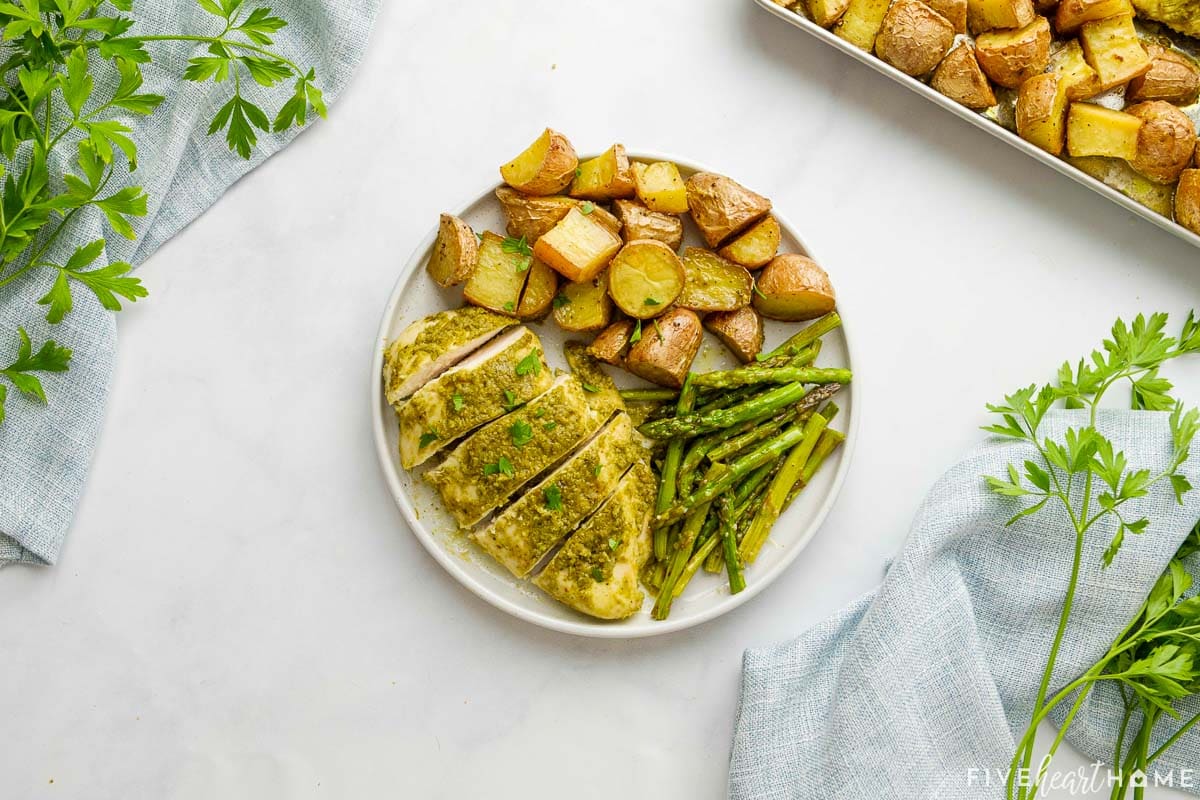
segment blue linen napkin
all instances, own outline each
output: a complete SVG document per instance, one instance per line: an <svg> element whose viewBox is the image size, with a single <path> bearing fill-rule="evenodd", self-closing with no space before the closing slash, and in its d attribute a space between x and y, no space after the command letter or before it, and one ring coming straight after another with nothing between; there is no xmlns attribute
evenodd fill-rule
<svg viewBox="0 0 1200 800"><path fill-rule="evenodd" d="M35 270L0 297L0 364L9 364L16 354L16 326L25 326L36 344L51 338L74 351L70 372L43 378L51 403L45 408L12 391L8 392L8 419L0 428L0 566L16 562L52 565L57 558L82 491L102 421L117 342L115 319L87 292L75 292L75 310L59 325L48 325L34 302L48 291L53 274ZM231 184L290 142L299 131L261 136L250 161L231 153L221 135L207 136L208 123L230 94L229 85L182 81L188 58L206 53L203 43L149 43L154 60L144 66L145 90L168 98L151 117L126 118L139 149L139 167L130 180L149 193L149 214L134 221L139 238L131 243L108 230L101 214L90 208L49 256L68 254L78 245L103 237L109 244L99 263L125 261L137 265L216 201ZM299 64L314 67L326 100L333 101L348 83L365 48L380 0L268 0L252 2L247 6L268 5L290 23L275 36L277 49ZM192 0L135 0L137 23L129 35L219 32L217 20ZM274 92L253 85L244 92L266 109L275 109L288 91ZM107 89L97 74L97 94Z"/></svg>
<svg viewBox="0 0 1200 800"><path fill-rule="evenodd" d="M1045 511L1005 528L1017 506L986 491L981 475L1005 475L1006 466L1035 456L1027 443L990 441L952 468L934 487L916 516L907 542L879 588L792 642L745 653L743 684L731 756L729 796L735 800L798 798L861 800L921 798L1001 798L1015 740L1027 726L1064 597L1073 555L1073 529L1060 511ZM1101 556L1114 531L1097 526L1089 532L1071 624L1056 667L1052 693L1097 662L1129 622L1200 516L1200 491L1189 492L1182 507L1162 485L1129 513L1150 516L1151 526L1145 535L1128 537L1113 566L1103 570ZM1170 461L1171 439L1166 413L1103 411L1096 427L1125 451L1132 465L1158 470ZM1092 694L1066 739L1096 761L1111 760L1123 707L1114 687L1105 684ZM1200 730L1193 729L1156 762L1164 780L1172 774L1178 788L1192 769L1190 790L1200 793ZM1059 440L1065 428L1087 424L1079 412L1059 411L1048 416L1042 432ZM1194 451L1183 472L1196 476L1200 455ZM1159 725L1159 745L1168 737L1171 725ZM1200 711L1193 699L1184 719ZM1200 578L1200 563L1191 562L1192 573Z"/></svg>

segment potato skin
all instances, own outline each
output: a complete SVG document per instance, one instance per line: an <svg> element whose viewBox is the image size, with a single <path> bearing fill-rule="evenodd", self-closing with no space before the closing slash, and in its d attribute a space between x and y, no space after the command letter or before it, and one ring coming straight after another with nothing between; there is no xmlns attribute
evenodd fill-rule
<svg viewBox="0 0 1200 800"><path fill-rule="evenodd" d="M673 388L680 388L702 341L702 326L699 317L692 311L680 308L673 308L656 320L656 325L644 325L641 339L630 348L625 360L625 368L632 373L653 383Z"/></svg>
<svg viewBox="0 0 1200 800"><path fill-rule="evenodd" d="M1058 4L1055 15L1055 28L1060 36L1068 36L1075 33L1084 23L1122 14L1133 14L1133 8L1128 0L1061 0Z"/></svg>
<svg viewBox="0 0 1200 800"><path fill-rule="evenodd" d="M796 254L782 254L771 261L758 276L758 288L753 297L753 307L765 317L786 321L802 321L816 318L836 309L836 296L826 271L808 257Z"/></svg>
<svg viewBox="0 0 1200 800"><path fill-rule="evenodd" d="M1061 155L1065 142L1067 105L1065 88L1059 75L1051 72L1038 74L1022 83L1018 95L1015 112L1017 133L1022 138L1055 155Z"/></svg>
<svg viewBox="0 0 1200 800"><path fill-rule="evenodd" d="M634 195L635 188L631 165L622 144L615 144L609 150L597 157L579 165L579 173L572 182L568 192L570 196L586 200L607 201L616 198L626 198ZM608 170L608 181L601 183L596 180Z"/></svg>
<svg viewBox="0 0 1200 800"><path fill-rule="evenodd" d="M687 205L693 219L709 246L714 248L760 219L771 210L771 201L727 177L713 173L701 172L693 175L686 181Z"/></svg>
<svg viewBox="0 0 1200 800"><path fill-rule="evenodd" d="M1151 44L1145 47L1152 60L1150 70L1132 79L1126 89L1125 97L1127 104L1152 100L1161 100L1180 105L1190 105L1200 97L1200 67L1191 59L1175 51Z"/></svg>
<svg viewBox="0 0 1200 800"><path fill-rule="evenodd" d="M507 235L517 238L525 237L528 243L533 244L562 220L572 208L580 207L585 201L563 196L527 196L507 186L502 186L494 190L508 221L506 227ZM615 234L620 232L622 223L602 207L594 204L591 216Z"/></svg>
<svg viewBox="0 0 1200 800"><path fill-rule="evenodd" d="M751 363L761 351L764 340L764 329L762 317L753 307L748 306L741 309L725 312L714 312L706 315L703 321L704 327L711 332L743 363Z"/></svg>
<svg viewBox="0 0 1200 800"><path fill-rule="evenodd" d="M599 360L614 366L621 366L635 326L632 320L625 319L613 323L599 333L588 347L588 353Z"/></svg>
<svg viewBox="0 0 1200 800"><path fill-rule="evenodd" d="M947 19L920 0L897 0L890 7L885 15L882 26L876 38L875 51L879 58L910 76L922 76L933 70L948 52L954 40L954 27Z"/></svg>
<svg viewBox="0 0 1200 800"><path fill-rule="evenodd" d="M1162 183L1173 183L1193 158L1196 146L1196 129L1191 119L1179 109L1164 101L1148 101L1125 108L1125 112L1137 116L1143 120L1138 139L1138 155L1130 164L1136 171L1154 181Z"/></svg>
<svg viewBox="0 0 1200 800"><path fill-rule="evenodd" d="M1019 88L1025 80L1042 72L1048 64L1051 38L1050 26L1047 18L1039 16L1022 28L1010 31L1006 30L983 33L976 38L976 55L983 72L996 84L1009 88Z"/></svg>
<svg viewBox="0 0 1200 800"><path fill-rule="evenodd" d="M1194 233L1200 234L1200 169L1186 169L1181 173L1174 197L1175 220Z"/></svg>
<svg viewBox="0 0 1200 800"><path fill-rule="evenodd" d="M955 33L967 33L967 23L968 5L967 0L930 0L927 5L951 23Z"/></svg>
<svg viewBox="0 0 1200 800"><path fill-rule="evenodd" d="M673 250L678 250L683 240L683 222L678 216L653 211L634 201L619 199L614 202L614 214L621 224L621 236L627 242L643 239L654 239L662 242Z"/></svg>
<svg viewBox="0 0 1200 800"><path fill-rule="evenodd" d="M469 278L475 267L478 257L478 240L471 228L462 220L450 214L441 214L438 233L427 266L427 270L432 279L439 285L445 287L456 285Z"/></svg>
<svg viewBox="0 0 1200 800"><path fill-rule="evenodd" d="M988 79L980 67L973 47L969 44L964 42L955 47L942 61L935 70L930 82L932 88L972 110L981 110L996 105L997 101Z"/></svg>
<svg viewBox="0 0 1200 800"><path fill-rule="evenodd" d="M573 179L578 160L576 153L570 142L563 134L547 128L535 142L512 161L500 168L501 175L506 183L525 194L542 196L556 194L567 188ZM544 145L546 151L537 156Z"/></svg>
<svg viewBox="0 0 1200 800"><path fill-rule="evenodd" d="M768 215L753 225L718 251L719 255L750 270L758 269L767 264L777 253L782 240L782 230L774 216Z"/></svg>
<svg viewBox="0 0 1200 800"><path fill-rule="evenodd" d="M977 34L999 28L1006 29L1016 29L1027 25L1034 20L1035 14L1032 0L968 0L968 27L972 33Z"/></svg>

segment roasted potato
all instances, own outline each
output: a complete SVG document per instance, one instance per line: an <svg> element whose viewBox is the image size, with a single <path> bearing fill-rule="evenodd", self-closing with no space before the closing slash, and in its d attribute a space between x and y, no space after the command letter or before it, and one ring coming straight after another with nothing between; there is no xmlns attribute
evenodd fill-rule
<svg viewBox="0 0 1200 800"><path fill-rule="evenodd" d="M965 34L967 30L967 22L968 4L967 0L929 0L928 5L950 22L955 32Z"/></svg>
<svg viewBox="0 0 1200 800"><path fill-rule="evenodd" d="M1080 40L1086 60L1098 74L1101 86L1105 90L1127 82L1149 70L1152 66L1149 55L1141 44L1133 24L1133 16L1127 14L1084 23L1080 29Z"/></svg>
<svg viewBox="0 0 1200 800"><path fill-rule="evenodd" d="M752 270L764 266L776 255L782 239L782 232L779 223L773 216L768 214L720 250L719 255L742 266Z"/></svg>
<svg viewBox="0 0 1200 800"><path fill-rule="evenodd" d="M506 186L501 186L495 192L508 221L506 229L508 234L515 238L525 237L528 242L533 243L560 222L572 208L582 207L586 201L562 196L537 197L524 195ZM598 205L591 203L592 217L615 234L620 232L621 224L614 216Z"/></svg>
<svg viewBox="0 0 1200 800"><path fill-rule="evenodd" d="M947 53L953 43L955 34L953 26L947 19L920 0L895 0L886 13L875 42L875 53L880 59L911 76L922 76L933 70Z"/></svg>
<svg viewBox="0 0 1200 800"><path fill-rule="evenodd" d="M964 41L953 49L936 68L930 82L930 86L942 94L971 109L980 110L996 105L997 100L989 82L979 65L973 47Z"/></svg>
<svg viewBox="0 0 1200 800"><path fill-rule="evenodd" d="M600 156L580 163L568 193L573 197L596 201L632 197L635 191L632 169L623 145L616 144Z"/></svg>
<svg viewBox="0 0 1200 800"><path fill-rule="evenodd" d="M968 27L972 33L977 34L997 29L1015 29L1024 27L1033 22L1036 16L1032 0L968 0Z"/></svg>
<svg viewBox="0 0 1200 800"><path fill-rule="evenodd" d="M834 34L868 52L873 50L876 36L880 28L891 0L849 0L848 6L833 30Z"/></svg>
<svg viewBox="0 0 1200 800"><path fill-rule="evenodd" d="M1100 93L1102 89L1098 74L1086 61L1082 48L1077 39L1072 39L1051 54L1049 69L1059 74L1062 80L1067 99L1071 101L1088 99Z"/></svg>
<svg viewBox="0 0 1200 800"><path fill-rule="evenodd" d="M558 273L543 262L535 258L531 264L526 282L517 310L517 317L523 320L536 320L546 316L557 293L558 281Z"/></svg>
<svg viewBox="0 0 1200 800"><path fill-rule="evenodd" d="M687 195L683 180L676 165L670 162L658 162L646 165L635 161L632 165L636 194L641 203L652 211L669 214L679 214L688 211Z"/></svg>
<svg viewBox="0 0 1200 800"><path fill-rule="evenodd" d="M613 323L596 335L588 349L589 354L603 362L616 366L622 366L627 349L636 324L631 320L620 320Z"/></svg>
<svg viewBox="0 0 1200 800"><path fill-rule="evenodd" d="M569 332L583 332L598 331L609 325L612 315L612 302L608 294L608 272L602 272L590 280L581 282L563 282L553 302L554 318L559 327Z"/></svg>
<svg viewBox="0 0 1200 800"><path fill-rule="evenodd" d="M574 148L564 135L547 128L537 140L513 160L499 169L503 180L511 187L528 195L552 195L560 192L568 186L574 177L578 161Z"/></svg>
<svg viewBox="0 0 1200 800"><path fill-rule="evenodd" d="M689 247L684 250L682 261L686 277L682 291L676 301L677 306L698 311L729 311L744 307L750 303L754 283L752 277L745 268L727 260L715 253L698 247Z"/></svg>
<svg viewBox="0 0 1200 800"><path fill-rule="evenodd" d="M1060 36L1068 36L1074 34L1084 23L1124 14L1131 15L1135 12L1129 0L1061 0L1057 7L1055 18L1055 29Z"/></svg>
<svg viewBox="0 0 1200 800"><path fill-rule="evenodd" d="M778 256L759 273L753 300L753 307L765 317L787 321L797 321L813 319L834 310L836 306L836 295L826 272L808 257L796 254L783 254Z"/></svg>
<svg viewBox="0 0 1200 800"><path fill-rule="evenodd" d="M708 245L715 248L728 238L739 233L768 213L772 207L770 201L727 177L713 173L701 172L691 176L686 183L686 202L692 217Z"/></svg>
<svg viewBox="0 0 1200 800"><path fill-rule="evenodd" d="M1200 234L1200 169L1186 169L1181 173L1175 193L1174 202L1175 220L1180 224L1195 233Z"/></svg>
<svg viewBox="0 0 1200 800"><path fill-rule="evenodd" d="M1133 160L1137 154L1139 131L1143 123L1139 117L1093 104L1080 102L1071 104L1067 121L1067 151L1072 157L1091 156L1103 156Z"/></svg>
<svg viewBox="0 0 1200 800"><path fill-rule="evenodd" d="M1009 88L1018 88L1027 79L1044 71L1048 63L1051 38L1050 26L1045 17L1038 16L1030 23L1016 30L995 30L976 36L976 55L983 72L996 84Z"/></svg>
<svg viewBox="0 0 1200 800"><path fill-rule="evenodd" d="M517 307L533 260L519 253L506 251L504 245L505 239L488 230L483 235L479 245L477 264L463 289L464 297L469 303L503 314L517 317Z"/></svg>
<svg viewBox="0 0 1200 800"><path fill-rule="evenodd" d="M1127 104L1151 100L1160 100L1179 105L1190 105L1200 97L1200 69L1191 58L1181 53L1151 44L1146 49L1151 58L1151 69L1131 80L1126 90L1125 97Z"/></svg>
<svg viewBox="0 0 1200 800"><path fill-rule="evenodd" d="M660 241L675 250L681 245L683 236L683 224L679 216L651 211L637 202L626 200L615 200L614 205L615 215L622 225L621 234L625 242L643 239L652 239Z"/></svg>
<svg viewBox="0 0 1200 800"><path fill-rule="evenodd" d="M636 240L625 245L612 260L609 269L609 292L615 303L626 314L636 319L647 319L658 316L678 298L684 286L684 267L680 259L670 247L656 240Z"/></svg>
<svg viewBox="0 0 1200 800"><path fill-rule="evenodd" d="M621 238L593 218L594 213L587 213L578 208L572 208L556 226L537 240L533 248L534 255L556 270L570 281L577 282L589 281L604 269L622 245Z"/></svg>
<svg viewBox="0 0 1200 800"><path fill-rule="evenodd" d="M457 217L447 214L441 214L438 232L427 266L427 270L432 279L441 286L447 287L459 284L468 278L474 269L478 256L478 240L470 226Z"/></svg>
<svg viewBox="0 0 1200 800"><path fill-rule="evenodd" d="M843 16L850 4L850 0L808 0L807 9L813 21L822 27L828 28L836 22Z"/></svg>
<svg viewBox="0 0 1200 800"><path fill-rule="evenodd" d="M738 310L725 312L716 312L706 315L703 321L704 327L711 332L743 363L752 362L761 351L764 340L764 329L762 317L753 307L747 306Z"/></svg>
<svg viewBox="0 0 1200 800"><path fill-rule="evenodd" d="M1139 131L1136 157L1130 162L1133 169L1153 181L1166 184L1173 183L1192 160L1196 145L1197 132L1193 121L1178 108L1164 101L1148 101L1125 108L1125 112L1141 119L1143 123Z"/></svg>
<svg viewBox="0 0 1200 800"><path fill-rule="evenodd" d="M673 308L650 324L645 325L640 340L631 346L625 359L625 368L632 373L653 383L674 388L680 388L700 346L703 334L700 318L691 310L680 308Z"/></svg>
<svg viewBox="0 0 1200 800"><path fill-rule="evenodd" d="M1067 101L1061 78L1056 72L1037 74L1022 83L1018 93L1015 112L1016 125L1018 136L1055 155L1061 154L1065 141L1065 121Z"/></svg>

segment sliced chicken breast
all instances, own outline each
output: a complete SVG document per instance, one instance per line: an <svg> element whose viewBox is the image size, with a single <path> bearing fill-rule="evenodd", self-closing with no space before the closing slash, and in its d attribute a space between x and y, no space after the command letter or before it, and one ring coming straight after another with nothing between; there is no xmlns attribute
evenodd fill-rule
<svg viewBox="0 0 1200 800"><path fill-rule="evenodd" d="M515 323L513 319L478 307L468 306L437 313L409 325L386 349L383 362L383 375L386 398L395 407L425 384L459 361L507 327Z"/></svg>
<svg viewBox="0 0 1200 800"><path fill-rule="evenodd" d="M610 495L640 450L631 440L633 430L629 416L622 411L604 426L596 436L577 451L565 462L505 510L485 528L472 536L477 543L518 578L526 577L538 563Z"/></svg>
<svg viewBox="0 0 1200 800"><path fill-rule="evenodd" d="M553 381L553 375L544 360L541 342L529 328L515 327L499 335L414 393L399 411L401 464L406 470L418 466L462 436L546 391ZM530 369L531 362L536 362L537 369Z"/></svg>
<svg viewBox="0 0 1200 800"><path fill-rule="evenodd" d="M587 352L587 345L581 342L567 342L564 347L564 354L569 367L584 387L588 402L593 411L606 417L617 411L624 411L626 407L617 387L612 379L604 369L600 361Z"/></svg>
<svg viewBox="0 0 1200 800"><path fill-rule="evenodd" d="M427 473L425 478L439 493L443 502L461 527L474 526L536 476L551 466L596 431L604 420L590 411L579 381L571 375L560 375L547 391L517 410L486 425L457 446L442 463Z"/></svg>
<svg viewBox="0 0 1200 800"><path fill-rule="evenodd" d="M643 606L644 594L639 584L639 575L652 549L649 521L655 495L655 481L649 465L638 459L621 480L615 492L567 541L533 580L534 584L559 601L585 614L602 619L621 619L631 616Z"/></svg>

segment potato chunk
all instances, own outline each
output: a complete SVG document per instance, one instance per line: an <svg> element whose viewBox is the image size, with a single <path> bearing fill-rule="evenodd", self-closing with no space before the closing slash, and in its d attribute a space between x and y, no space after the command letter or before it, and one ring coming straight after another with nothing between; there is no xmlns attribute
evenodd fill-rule
<svg viewBox="0 0 1200 800"><path fill-rule="evenodd" d="M772 209L770 200L746 188L730 178L713 173L695 173L688 179L686 187L686 200L693 219L709 246L716 247L731 236L739 233L764 216Z"/></svg>
<svg viewBox="0 0 1200 800"><path fill-rule="evenodd" d="M1060 36L1067 36L1075 33L1084 23L1120 15L1131 15L1135 12L1129 0L1060 0L1055 15L1055 28Z"/></svg>
<svg viewBox="0 0 1200 800"><path fill-rule="evenodd" d="M447 287L459 284L468 278L474 269L478 255L478 240L470 226L460 219L452 215L441 214L439 228L427 267L428 274L440 286Z"/></svg>
<svg viewBox="0 0 1200 800"><path fill-rule="evenodd" d="M955 32L965 34L967 30L967 24L968 4L967 0L929 0L928 5L935 11L942 15L952 26Z"/></svg>
<svg viewBox="0 0 1200 800"><path fill-rule="evenodd" d="M1033 76L1024 82L1019 89L1015 112L1017 132L1022 138L1055 155L1061 154L1065 140L1065 120L1067 101L1061 79L1057 73L1050 72Z"/></svg>
<svg viewBox="0 0 1200 800"><path fill-rule="evenodd" d="M543 318L550 311L552 302L557 293L558 281L558 273L543 262L535 258L530 267L524 290L517 308L517 317L523 320L534 320Z"/></svg>
<svg viewBox="0 0 1200 800"><path fill-rule="evenodd" d="M822 27L828 28L842 17L850 5L850 0L808 0L807 8L814 22Z"/></svg>
<svg viewBox="0 0 1200 800"><path fill-rule="evenodd" d="M836 306L836 295L826 272L808 257L796 254L783 254L775 258L758 276L758 289L753 298L753 307L765 317L787 321L799 321L813 319L834 310Z"/></svg>
<svg viewBox="0 0 1200 800"><path fill-rule="evenodd" d="M578 161L574 148L564 135L547 128L532 145L514 159L500 169L503 180L510 186L526 194L535 195L550 195L558 193L567 187L573 178Z"/></svg>
<svg viewBox="0 0 1200 800"><path fill-rule="evenodd" d="M508 221L506 228L508 234L515 238L525 237L528 242L533 243L560 222L571 209L583 206L586 201L563 196L547 196L543 197L527 196L506 186L496 189L495 194ZM603 208L592 203L592 218L616 234L621 231L621 223Z"/></svg>
<svg viewBox="0 0 1200 800"><path fill-rule="evenodd" d="M635 191L632 170L623 145L617 144L599 156L581 163L568 193L573 197L591 200L606 200L631 197Z"/></svg>
<svg viewBox="0 0 1200 800"><path fill-rule="evenodd" d="M922 76L933 70L946 54L954 41L954 28L947 19L920 0L897 0L888 9L876 39L875 48L876 55L884 61L911 76Z"/></svg>
<svg viewBox="0 0 1200 800"><path fill-rule="evenodd" d="M637 202L619 199L614 202L614 210L616 217L622 224L621 235L625 242L646 239L652 239L663 242L673 250L677 250L682 243L683 233L682 221L679 216L652 211Z"/></svg>
<svg viewBox="0 0 1200 800"><path fill-rule="evenodd" d="M633 321L625 319L613 323L599 333L588 347L588 353L598 360L616 366L622 366L635 326Z"/></svg>
<svg viewBox="0 0 1200 800"><path fill-rule="evenodd" d="M743 363L752 362L762 349L764 338L763 320L760 314L751 306L727 312L716 312L706 315L703 321L704 327L711 332Z"/></svg>
<svg viewBox="0 0 1200 800"><path fill-rule="evenodd" d="M721 249L718 253L725 258L751 270L764 266L776 255L782 239L782 232L778 222L772 215L768 215Z"/></svg>
<svg viewBox="0 0 1200 800"><path fill-rule="evenodd" d="M1174 182L1191 161L1196 148L1197 129L1191 119L1175 106L1163 101L1148 101L1125 108L1125 112L1141 119L1143 123L1139 131L1137 153L1131 164L1135 171L1154 181L1166 184Z"/></svg>
<svg viewBox="0 0 1200 800"><path fill-rule="evenodd" d="M488 230L483 235L479 248L477 265L463 289L465 299L472 304L511 316L516 316L517 308L529 271L529 257L506 249L504 244L506 239Z"/></svg>
<svg viewBox="0 0 1200 800"><path fill-rule="evenodd" d="M1187 169L1182 172L1176 189L1174 201L1175 219L1178 223L1195 233L1200 234L1200 169Z"/></svg>
<svg viewBox="0 0 1200 800"><path fill-rule="evenodd" d="M570 332L587 332L600 330L609 325L612 317L612 302L608 293L608 272L603 272L588 281L562 284L553 302L554 318L559 327Z"/></svg>
<svg viewBox="0 0 1200 800"><path fill-rule="evenodd" d="M1096 72L1086 61L1082 48L1077 39L1072 39L1051 55L1049 69L1061 75L1067 99L1071 101L1087 99L1099 94L1102 90L1099 78Z"/></svg>
<svg viewBox="0 0 1200 800"><path fill-rule="evenodd" d="M1145 47L1152 61L1150 70L1130 81L1125 94L1126 102L1131 103L1152 100L1161 100L1179 105L1190 105L1200 97L1200 69L1191 58L1181 53L1152 44Z"/></svg>
<svg viewBox="0 0 1200 800"><path fill-rule="evenodd" d="M980 34L976 39L976 56L983 71L994 83L1009 88L1018 88L1027 79L1042 72L1048 64L1051 35L1049 24L1045 17L1040 16L1026 26L1015 30L998 30Z"/></svg>
<svg viewBox="0 0 1200 800"><path fill-rule="evenodd" d="M891 0L849 0L848 7L833 30L834 34L862 49L869 52L873 50L876 36L880 28Z"/></svg>
<svg viewBox="0 0 1200 800"><path fill-rule="evenodd" d="M691 309L673 308L655 321L653 325L645 325L640 339L632 345L625 359L625 367L632 373L653 383L674 388L680 388L702 341L702 326L699 318Z"/></svg>
<svg viewBox="0 0 1200 800"><path fill-rule="evenodd" d="M1088 62L1098 74L1101 86L1105 90L1127 82L1149 70L1152 66L1150 57L1139 41L1131 15L1127 14L1084 23L1080 30L1080 39L1085 56Z"/></svg>
<svg viewBox="0 0 1200 800"><path fill-rule="evenodd" d="M622 245L618 236L578 208L572 208L554 228L538 239L533 248L534 255L556 270L570 281L578 282L590 280L605 267Z"/></svg>
<svg viewBox="0 0 1200 800"><path fill-rule="evenodd" d="M964 42L955 47L938 66L933 75L930 84L935 90L969 108L976 110L986 109L996 104L997 100L987 78L980 67L973 46Z"/></svg>
<svg viewBox="0 0 1200 800"><path fill-rule="evenodd" d="M749 305L753 288L753 279L745 268L733 263L710 251L696 247L687 247L683 255L683 265L686 275L683 290L676 301L677 306L703 312L735 310Z"/></svg>
<svg viewBox="0 0 1200 800"><path fill-rule="evenodd" d="M1035 13L1032 0L968 0L968 26L971 32L977 34L999 28L1004 29L1022 28L1035 20Z"/></svg>
<svg viewBox="0 0 1200 800"><path fill-rule="evenodd" d="M656 240L640 240L626 244L612 260L609 271L609 293L618 307L628 315L636 319L648 319L659 315L678 298L684 286L684 266L672 248Z"/></svg>
<svg viewBox="0 0 1200 800"><path fill-rule="evenodd" d="M1136 157L1139 133L1142 123L1141 119L1133 115L1088 103L1072 103L1068 112L1067 131L1067 151L1072 156L1104 156L1132 160Z"/></svg>
<svg viewBox="0 0 1200 800"><path fill-rule="evenodd" d="M637 198L650 210L661 213L678 214L688 211L687 192L677 166L670 162L659 162L648 164L633 162L632 167Z"/></svg>

